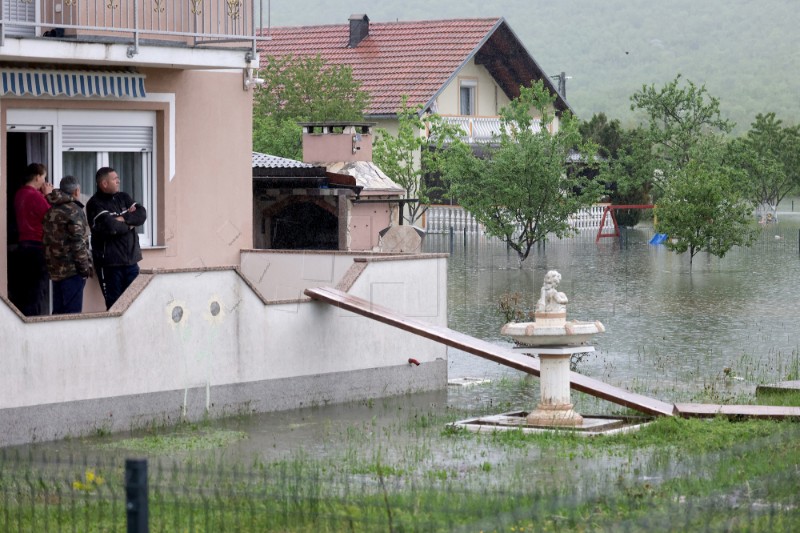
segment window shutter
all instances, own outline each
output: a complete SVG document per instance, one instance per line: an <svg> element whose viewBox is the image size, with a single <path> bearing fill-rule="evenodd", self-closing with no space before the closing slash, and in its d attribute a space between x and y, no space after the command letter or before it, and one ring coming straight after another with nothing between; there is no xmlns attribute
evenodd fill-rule
<svg viewBox="0 0 800 533"><path fill-rule="evenodd" d="M2 4L4 16L5 21L36 22L36 2L26 2L19 0L2 0ZM34 36L36 31L35 26L20 26L12 24L5 24L5 35L14 37L29 36Z"/></svg>
<svg viewBox="0 0 800 533"><path fill-rule="evenodd" d="M62 146L64 151L121 152L153 152L153 128L148 126L101 126L79 125L63 125L62 130Z"/></svg>

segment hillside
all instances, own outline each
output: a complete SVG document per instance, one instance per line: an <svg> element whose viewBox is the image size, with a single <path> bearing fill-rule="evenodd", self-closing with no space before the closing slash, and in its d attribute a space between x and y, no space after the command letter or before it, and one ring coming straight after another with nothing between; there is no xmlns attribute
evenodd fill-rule
<svg viewBox="0 0 800 533"><path fill-rule="evenodd" d="M417 0L398 2L355 0L272 0L272 26L284 26L346 23L350 13L365 13L374 21L503 16L542 67L552 76L563 71L572 78L567 81L567 99L579 116L586 119L601 111L629 125L638 119L630 110L629 96L645 84L663 84L679 73L699 84L705 83L710 93L720 98L723 112L738 124L737 131L746 130L758 112L774 111L787 123L800 123L800 5L794 0L702 0L666 0L662 2L643 0L536 0L500 2L496 0L440 0L436 2Z"/></svg>

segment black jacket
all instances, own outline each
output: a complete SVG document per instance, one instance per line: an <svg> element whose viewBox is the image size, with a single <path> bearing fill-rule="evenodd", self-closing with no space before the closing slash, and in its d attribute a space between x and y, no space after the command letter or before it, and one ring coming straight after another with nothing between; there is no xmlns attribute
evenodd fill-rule
<svg viewBox="0 0 800 533"><path fill-rule="evenodd" d="M87 203L86 207L88 220L91 230L92 253L96 269L106 266L126 266L138 263L142 258L136 227L143 225L147 217L146 209L134 201L128 194L121 192L112 195L98 191ZM124 222L115 219L120 216L124 218ZM130 210L135 204L135 210Z"/></svg>

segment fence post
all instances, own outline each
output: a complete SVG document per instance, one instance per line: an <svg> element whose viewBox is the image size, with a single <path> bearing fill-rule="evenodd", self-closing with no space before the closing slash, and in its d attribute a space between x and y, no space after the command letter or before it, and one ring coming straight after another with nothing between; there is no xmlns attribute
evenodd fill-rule
<svg viewBox="0 0 800 533"><path fill-rule="evenodd" d="M127 525L127 533L149 533L148 513L147 461L143 459L126 459L125 466L125 482Z"/></svg>

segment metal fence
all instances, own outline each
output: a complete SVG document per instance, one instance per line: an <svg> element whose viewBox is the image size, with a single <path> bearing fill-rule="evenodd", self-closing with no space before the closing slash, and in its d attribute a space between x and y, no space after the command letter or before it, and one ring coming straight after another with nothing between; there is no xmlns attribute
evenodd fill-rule
<svg viewBox="0 0 800 533"><path fill-rule="evenodd" d="M451 252L458 246L478 247L495 245L501 241L497 238L487 236L481 224L477 222L471 214L459 206L431 206L426 213L426 231L429 236L426 240L426 251L435 252ZM760 226L760 231L754 243L746 247L733 247L727 255L758 253L769 251L792 255L800 255L800 229L787 215L781 223ZM600 204L580 211L571 220L572 227L576 230L574 234L560 239L554 235L549 236L546 242L564 245L595 245L604 206ZM657 233L651 223L642 223L633 228L620 227L619 237L602 237L599 242L605 244L617 244L623 247L640 244L648 244ZM611 233L613 228L607 219L603 233Z"/></svg>
<svg viewBox="0 0 800 533"><path fill-rule="evenodd" d="M425 216L425 229L428 234L443 234L451 232L451 227L453 232L474 234L483 232L483 226L475 220L473 215L460 206L434 205L427 208ZM582 209L569 219L570 225L578 230L599 228L605 204L598 204L587 208Z"/></svg>
<svg viewBox="0 0 800 533"><path fill-rule="evenodd" d="M252 0L185 0L181 1L153 0L91 0L55 2L40 0L3 0L0 6L0 44L6 35L17 37L33 37L45 29L58 29L50 36L63 37L71 35L115 36L127 38L138 44L139 38L188 39L194 45L205 45L216 43L241 42L255 51L256 31L265 15L265 3Z"/></svg>
<svg viewBox="0 0 800 533"><path fill-rule="evenodd" d="M790 450L798 432L790 431L779 437L691 459L673 457L656 469L648 468L629 479L580 479L564 487L530 483L528 488L509 489L490 480L474 484L460 477L398 476L388 467L377 464L368 472L343 472L299 462L245 468L212 464L151 462L148 478L141 478L119 460L105 461L23 455L0 450L0 529L5 532L90 531L179 531L183 532L254 531L338 532L343 531L643 531L800 531L800 496L797 473L794 469L737 480L717 489L702 486L705 479L775 446L782 450Z"/></svg>

